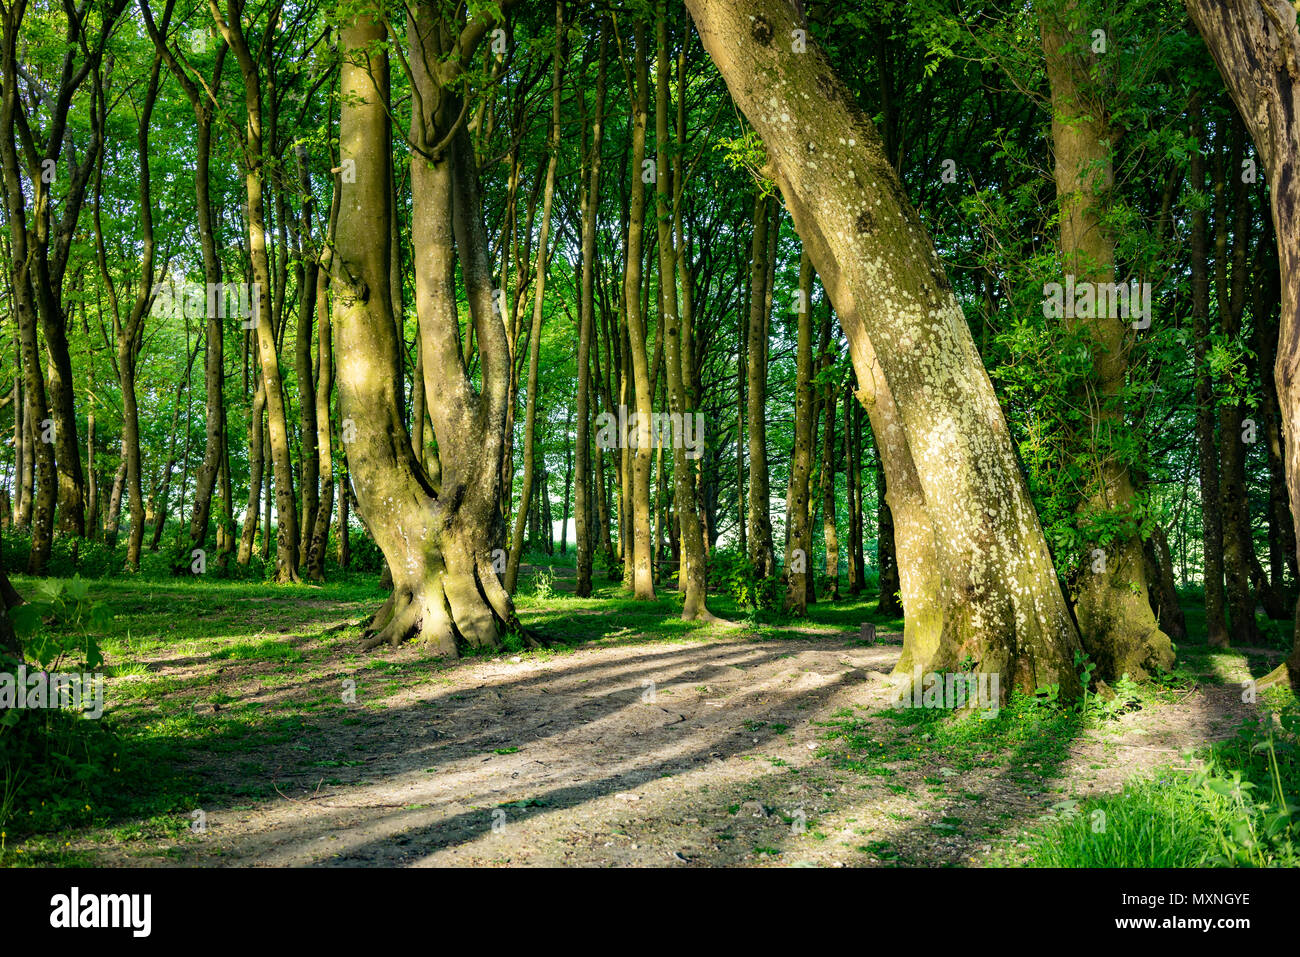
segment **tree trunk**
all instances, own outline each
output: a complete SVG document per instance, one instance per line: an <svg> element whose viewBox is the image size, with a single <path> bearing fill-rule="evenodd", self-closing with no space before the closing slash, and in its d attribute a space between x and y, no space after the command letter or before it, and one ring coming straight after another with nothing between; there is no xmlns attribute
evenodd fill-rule
<svg viewBox="0 0 1300 957"><path fill-rule="evenodd" d="M1150 606L1141 534L1141 505L1125 462L1114 450L1112 437L1126 428L1122 394L1128 385L1128 339L1121 317L1099 307L1091 317L1065 320L1090 343L1092 358L1089 387L1095 394L1087 423L1075 441L1094 464L1095 480L1086 491L1079 509L1086 550L1083 570L1079 571L1076 613L1085 650L1097 665L1099 676L1112 681L1126 674L1137 680L1152 670L1167 670L1175 661L1169 638L1159 628ZM1108 125L1101 97L1093 90L1094 56L1087 44L1087 24L1072 21L1066 12L1044 9L1040 26L1051 99L1055 182L1059 208L1061 265L1066 275L1084 282L1115 283L1114 242L1103 219L1104 197L1113 184L1112 133ZM1120 522L1119 532L1104 543L1088 538L1092 523L1106 517Z"/></svg>
<svg viewBox="0 0 1300 957"><path fill-rule="evenodd" d="M878 496L877 509L877 521L878 525L877 544L878 588L877 614L891 618L900 616L903 611L898 596L901 587L897 557L893 516L888 501L889 492L887 479L880 455L873 436L873 445Z"/></svg>
<svg viewBox="0 0 1300 957"><path fill-rule="evenodd" d="M540 356L551 220L559 149L563 66L563 43L564 29L562 4L557 1L555 16L555 44L552 74L552 110L547 142L548 157L542 205L542 215L535 270L536 284L529 338L528 376L524 434L524 456L520 506L515 518L506 571L505 589L513 595L517 586L519 567L524 548L524 523L528 506L533 494L537 459L536 425Z"/></svg>
<svg viewBox="0 0 1300 957"><path fill-rule="evenodd" d="M815 433L812 376L812 309L813 269L808 254L801 254L798 304L794 442L791 454L789 489L787 496L787 519L788 537L785 558L785 604L787 611L799 615L806 614L812 545L810 522L810 477Z"/></svg>
<svg viewBox="0 0 1300 957"><path fill-rule="evenodd" d="M219 91L224 63L229 47L223 44L217 50L213 75L202 90L172 53L162 32L156 26L149 5L146 1L140 7L146 27L157 52L166 63L191 104L196 124L195 180L196 212L205 280L208 290L221 289L222 267L218 252L217 228L220 220L213 215L211 196L211 174L212 128L216 109L206 91ZM211 519L212 501L222 466L226 425L224 394L224 337L222 309L206 308L204 372L205 386L205 451L197 474L188 545L179 551L173 563L174 574L190 571L193 550L204 548Z"/></svg>
<svg viewBox="0 0 1300 957"><path fill-rule="evenodd" d="M766 448L766 374L768 290L769 272L769 202L775 202L762 194L761 189L757 192L754 204L750 303L746 342L746 424L748 444L748 553L755 577L761 580L772 577L775 567L770 512L769 472Z"/></svg>
<svg viewBox="0 0 1300 957"><path fill-rule="evenodd" d="M1199 484L1201 507L1204 600L1206 616L1207 642L1214 647L1226 647L1228 643L1226 624L1223 559L1223 517L1217 505L1220 499L1220 483L1213 387L1208 360L1209 338L1209 305L1208 218L1206 210L1198 205L1192 212L1190 251L1192 298L1191 303ZM1204 124L1198 115L1198 145L1190 157L1189 188L1196 190L1204 189L1205 177L1202 149L1204 145Z"/></svg>
<svg viewBox="0 0 1300 957"><path fill-rule="evenodd" d="M653 410L652 401L653 386L646 349L648 338L646 311L642 300L643 286L648 292L649 280L642 272L642 256L647 254L643 243L646 201L646 186L643 167L646 156L646 139L649 109L648 40L645 21L639 21L636 26L631 119L631 186L623 293L625 302L635 413L628 415L628 434L619 438L631 444L630 538L632 563L631 582L635 599L654 600L652 530L650 510L650 480L656 436L652 435ZM666 116L667 90L657 91L656 124L665 131L657 141L658 154L654 159L656 192L664 206L662 194L672 175L665 147L667 136ZM661 288L664 281L665 225L661 220L659 231ZM671 284L674 312L676 307L675 280L670 272L666 281ZM665 71L661 64L656 81L663 84ZM663 207L658 215L669 215ZM620 528L621 539L628 531Z"/></svg>
<svg viewBox="0 0 1300 957"><path fill-rule="evenodd" d="M577 597L590 597L592 589L593 546L592 523L593 512L591 462L591 383L590 354L594 328L596 233L599 204L605 94L606 27L602 21L600 66L597 80L596 107L592 122L591 150L588 157L589 173L582 192L581 227L582 259L579 330L575 408L576 426L574 460L574 502L576 569L575 593Z"/></svg>
<svg viewBox="0 0 1300 957"><path fill-rule="evenodd" d="M267 245L264 195L264 148L261 75L238 18L232 17L229 23L221 13L216 0L209 0L209 6L220 31L236 56L244 82L246 117L244 152L250 259L252 264L254 287L251 297L267 412L267 430L273 467L276 516L276 582L298 582L299 540L297 501L294 492L289 436L277 340L277 315L272 308L272 277Z"/></svg>
<svg viewBox="0 0 1300 957"><path fill-rule="evenodd" d="M833 601L840 599L835 476L836 471L835 436L837 389L828 382L822 386L823 394L822 408L824 419L822 455L819 480L822 503L823 532L825 549L825 585L828 597ZM823 355L822 374L834 363L830 348L831 318L828 311L822 330Z"/></svg>
<svg viewBox="0 0 1300 957"><path fill-rule="evenodd" d="M317 352L317 371L314 400L316 408L315 421L317 432L316 448L319 459L318 472L321 485L321 492L306 563L306 574L310 581L323 581L325 561L332 515L334 495L332 433L330 410L330 397L334 382L331 327L328 297L328 268L322 265L317 274L316 310L318 315Z"/></svg>
<svg viewBox="0 0 1300 957"><path fill-rule="evenodd" d="M247 568L251 558L261 516L262 481L264 469L264 432L265 388L260 377L250 411L249 442L249 489L236 563Z"/></svg>
<svg viewBox="0 0 1300 957"><path fill-rule="evenodd" d="M678 432L673 438L673 467L675 512L680 527L681 553L678 578L685 586L682 619L713 618L706 606L707 580L703 534L696 502L695 479L684 434L689 427L693 438L704 438L696 435L687 395L676 279L677 271L677 251L672 228L672 193L669 169L664 161L669 141L669 82L671 60L669 56L666 0L660 0L657 19L656 120L656 147L659 154L659 170L656 184L659 258L659 283L663 301L664 355L670 421ZM646 451L647 484L645 542L647 564L650 557L650 537L648 487L649 447Z"/></svg>
<svg viewBox="0 0 1300 957"><path fill-rule="evenodd" d="M849 533L847 552L848 591L851 598L861 594L863 586L861 557L863 553L862 537L861 466L859 450L861 438L860 424L855 404L851 400L851 386L847 386L843 409L845 442L846 507L848 515Z"/></svg>
<svg viewBox="0 0 1300 957"><path fill-rule="evenodd" d="M393 317L387 240L391 215L386 34L375 3L365 4L340 32L345 53L341 74L340 155L355 164L355 182L340 180L340 211L332 268L334 334L340 358L338 380L349 466L355 476L358 505L393 574L393 593L371 622L369 645L415 638L443 654L456 655L459 646L498 647L504 630L518 628L511 600L493 569L492 551L505 543L499 502L510 358L504 322L494 300L482 225L476 166L457 88L479 42L496 21L487 13L456 30L438 15L436 3L423 0L407 11L413 85L411 137L419 156L412 164L412 232L419 331L426 360L425 388L438 442L441 476L437 491L415 454L400 411L396 375L398 345ZM482 393L471 384L459 337L456 271L457 253L481 363Z"/></svg>
<svg viewBox="0 0 1300 957"><path fill-rule="evenodd" d="M737 103L766 143L771 165L800 235L848 336L863 396L896 404L899 448L925 467L915 473L931 525L932 571L939 579L933 599L943 618L933 652L904 654L925 671L955 671L969 658L978 672L1001 673L1004 692L1014 687L1031 692L1045 684L1057 684L1067 699L1081 690L1073 662L1079 641L990 382L936 252L881 148L878 134L813 41L799 54L790 50L791 30L806 28L783 0L686 0L701 36ZM904 485L890 454L884 458L892 495ZM873 416L873 431L885 447L887 431ZM905 519L895 507L896 527L901 533ZM900 551L900 569L909 559Z"/></svg>
<svg viewBox="0 0 1300 957"><path fill-rule="evenodd" d="M1246 489L1245 452L1242 430L1242 402L1222 400L1217 403L1219 431L1220 510L1223 517L1225 594L1229 628L1229 642L1249 646L1257 645L1259 638L1251 580L1255 558ZM1215 232L1215 283L1221 334L1230 344L1239 341L1245 298L1251 211L1240 174L1244 132L1239 117L1233 116L1222 150L1216 153L1214 177ZM1228 170L1232 170L1232 190L1227 189ZM1230 229L1233 242L1229 253Z"/></svg>

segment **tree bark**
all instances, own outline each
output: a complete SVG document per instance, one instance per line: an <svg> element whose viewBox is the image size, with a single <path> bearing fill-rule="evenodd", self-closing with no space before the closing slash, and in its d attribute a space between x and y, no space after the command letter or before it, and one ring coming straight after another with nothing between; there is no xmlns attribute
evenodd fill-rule
<svg viewBox="0 0 1300 957"><path fill-rule="evenodd" d="M425 387L439 448L440 482L436 490L415 454L402 417L394 374L398 352L390 291L388 235L391 210L386 32L375 3L363 4L341 30L345 56L341 75L340 156L355 163L355 183L343 178L332 275L334 332L340 357L338 381L349 467L354 475L358 505L392 572L393 593L369 625L369 645L415 638L443 654L456 655L460 645L497 648L506 629L519 629L510 598L493 569L493 550L504 545L504 525L499 507L505 417L511 361L504 322L493 296L474 157L458 89L482 38L497 21L487 12L466 23L444 20L434 2L423 0L408 10L408 66L412 74L412 232L418 325L425 358ZM482 392L474 390L459 338L456 271L458 253L481 365Z"/></svg>
<svg viewBox="0 0 1300 957"><path fill-rule="evenodd" d="M594 332L596 249L596 230L599 205L605 95L607 28L602 20L600 65L598 69L595 112L592 121L591 146L587 164L588 174L582 190L581 229L582 260L575 400L574 501L576 567L575 595L589 598L592 588L593 546L592 521L593 507L591 453L591 403L592 379L590 365L591 344Z"/></svg>
<svg viewBox="0 0 1300 957"><path fill-rule="evenodd" d="M681 550L678 578L685 586L682 619L713 618L706 606L707 580L703 533L696 502L695 477L682 432L687 426L690 407L687 392L677 288L677 251L673 232L671 211L672 199L671 168L664 162L669 140L669 81L671 60L669 54L666 0L660 0L657 17L656 124L656 147L660 158L656 185L659 259L659 283L663 301L663 343L670 421L679 434L673 436L673 468L675 513L680 528ZM647 565L650 557L650 537L648 487L649 446L646 450L647 484L645 542Z"/></svg>
<svg viewBox="0 0 1300 957"><path fill-rule="evenodd" d="M1209 336L1209 307L1208 213L1198 205L1192 212L1190 251L1192 298L1191 302L1198 472L1201 507L1204 600L1206 616L1207 643L1213 647L1226 647L1228 643L1225 605L1223 539L1223 517L1217 505L1220 499L1220 466L1217 448L1214 389L1208 362ZM1190 189L1201 190L1205 186L1205 172L1202 151L1204 144L1204 124L1199 115L1196 121L1198 146L1190 156Z"/></svg>
<svg viewBox="0 0 1300 957"><path fill-rule="evenodd" d="M878 134L813 41L800 53L791 51L792 30L806 28L783 0L686 0L703 41L737 103L763 139L788 209L849 339L859 383L896 404L902 444L919 467L916 474L931 526L942 626L932 653L907 656L926 671L955 671L969 659L977 672L1001 673L1004 692L1056 684L1067 699L1081 690L1072 657L1079 641L990 382L936 252L881 148ZM886 459L891 495L904 484ZM887 432L872 420L878 438ZM894 508L900 530L905 518Z"/></svg>
<svg viewBox="0 0 1300 957"><path fill-rule="evenodd" d="M515 592L524 545L524 521L533 492L537 461L536 444L537 393L539 388L539 367L551 221L559 147L562 93L564 24L562 4L557 1L555 15L555 48L553 54L551 119L547 141L548 156L542 204L542 215L535 270L536 280L529 340L528 375L524 435L524 456L520 506L515 518L506 571L505 588L511 595Z"/></svg>
<svg viewBox="0 0 1300 957"><path fill-rule="evenodd" d="M796 390L795 403L794 444L791 452L790 477L787 498L787 526L789 530L785 558L785 604L787 611L799 615L806 614L812 547L810 520L810 479L815 432L812 375L812 296L814 272L808 254L801 254L797 322Z"/></svg>
<svg viewBox="0 0 1300 957"><path fill-rule="evenodd" d="M1092 524L1103 518L1106 538L1086 538L1084 567L1079 571L1076 611L1083 643L1103 678L1114 681L1126 673L1135 679L1173 666L1174 656L1168 636L1161 631L1151 610L1140 529L1142 508L1127 465L1115 450L1112 439L1126 428L1122 395L1128 384L1128 338L1120 315L1098 308L1091 317L1065 320L1091 344L1092 364L1088 383L1088 423L1074 441L1092 463L1093 478L1080 504L1081 530L1088 537ZM1087 45L1089 24L1075 21L1070 12L1049 8L1041 11L1040 29L1051 98L1055 185L1060 215L1060 259L1065 274L1083 282L1115 283L1115 243L1103 219L1105 197L1113 184L1112 144L1116 135L1110 130L1101 97L1094 91L1095 56Z"/></svg>
<svg viewBox="0 0 1300 957"><path fill-rule="evenodd" d="M236 57L244 83L247 118L243 142L250 256L254 281L252 301L267 414L267 430L273 467L276 514L276 582L299 582L299 554L298 508L293 485L293 472L277 339L277 315L271 304L272 274L267 245L263 178L265 158L261 73L244 33L244 0L226 0L227 13L223 16L216 0L208 0L215 23ZM266 29L274 31L280 8L274 7Z"/></svg>
<svg viewBox="0 0 1300 957"><path fill-rule="evenodd" d="M769 241L770 203L776 202L763 194L761 188L757 191L754 205L750 303L746 342L746 425L748 444L748 553L755 577L760 580L771 578L775 570L775 564L770 512L770 492L766 440L767 317L769 300Z"/></svg>

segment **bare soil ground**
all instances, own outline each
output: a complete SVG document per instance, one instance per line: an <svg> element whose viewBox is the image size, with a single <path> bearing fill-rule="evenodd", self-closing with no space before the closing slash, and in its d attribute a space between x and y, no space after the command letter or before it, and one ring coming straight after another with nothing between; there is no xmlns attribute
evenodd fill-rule
<svg viewBox="0 0 1300 957"><path fill-rule="evenodd" d="M1075 737L1061 765L1037 768L1019 753L983 753L973 762L953 762L942 750L919 760L887 761L870 774L847 766L827 730L850 715L884 737L918 732L878 713L889 708L887 676L899 654L898 635L864 646L851 632L811 625L801 640L755 641L739 626L707 640L597 641L572 651L435 664L408 647L381 655L358 680L355 632L319 632L296 640L308 663L285 678L283 662L172 655L149 660L149 678L176 678L178 688L214 681L228 704L192 703L220 720L228 714L317 702L293 737L246 753L194 750L193 767L224 800L202 808L206 830L131 840L85 833L71 847L100 865L324 866L762 866L981 865L1007 849L1057 802L1119 790L1126 779L1161 766L1186 767L1185 751L1233 733L1248 709L1234 683L1200 683ZM349 676L357 681L355 704L341 700Z"/></svg>

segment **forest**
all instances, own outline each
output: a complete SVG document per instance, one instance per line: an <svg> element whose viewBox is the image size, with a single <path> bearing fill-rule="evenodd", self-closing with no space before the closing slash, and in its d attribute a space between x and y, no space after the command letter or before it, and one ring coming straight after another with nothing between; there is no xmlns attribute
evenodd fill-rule
<svg viewBox="0 0 1300 957"><path fill-rule="evenodd" d="M1285 0L262 0L0 0L0 863L6 867L301 866L982 867L1293 867L1300 863L1300 545L1300 26Z"/></svg>

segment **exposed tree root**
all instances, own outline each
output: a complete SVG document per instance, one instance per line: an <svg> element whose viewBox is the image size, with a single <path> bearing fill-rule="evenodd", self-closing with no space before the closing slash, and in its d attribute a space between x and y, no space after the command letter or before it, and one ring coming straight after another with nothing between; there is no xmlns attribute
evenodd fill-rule
<svg viewBox="0 0 1300 957"><path fill-rule="evenodd" d="M514 634L527 649L534 650L560 643L524 626L515 613L513 604L496 575L489 560L481 558L465 564L459 575L442 570L422 582L397 584L388 598L368 623L363 634L362 650L369 650L384 645L396 647L407 641L419 642L435 654L455 657L469 649L501 649L505 635Z"/></svg>

